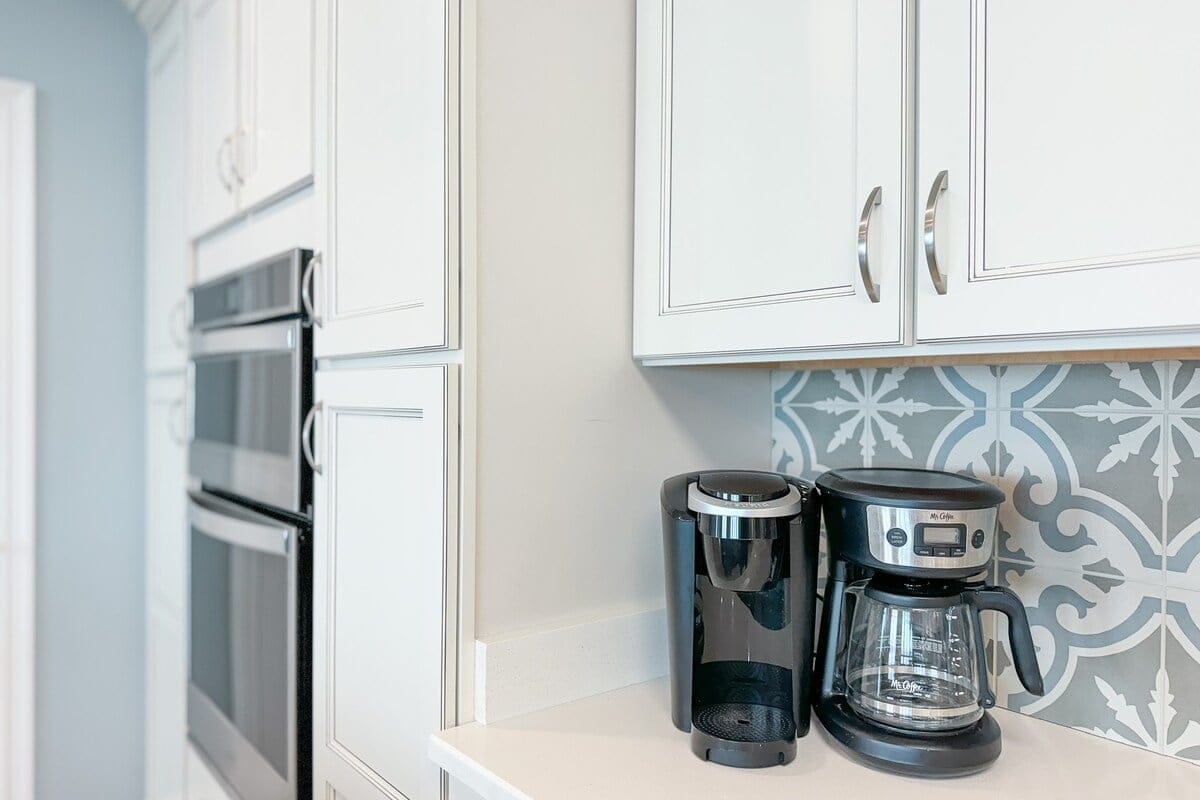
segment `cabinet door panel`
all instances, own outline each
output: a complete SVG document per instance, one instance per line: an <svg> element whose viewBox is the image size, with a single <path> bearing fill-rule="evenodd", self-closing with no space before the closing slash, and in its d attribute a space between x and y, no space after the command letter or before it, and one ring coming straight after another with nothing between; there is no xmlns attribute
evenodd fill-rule
<svg viewBox="0 0 1200 800"><path fill-rule="evenodd" d="M1200 106L1185 101L1200 83L1200 56L1194 32L1200 28L1200 6L1187 0L1067 0L1050 4L1029 0L932 0L921 7L920 188L926 192L939 171L948 170L950 185L939 201L934 231L937 256L950 281L946 295L938 296L923 274L919 279L918 337L923 340L1130 331L1198 325L1191 297L1200 286L1199 198L1193 188L1200 180Z"/></svg>
<svg viewBox="0 0 1200 800"><path fill-rule="evenodd" d="M642 0L638 6L635 354L649 356L762 351L901 342L906 334L901 315L908 302L905 274L909 183L904 148L909 135L911 5L901 0L859 0L855 3L783 0L741 5L713 0ZM882 200L869 217L867 248L872 283L879 284L880 302L871 302L857 257L860 214L876 186Z"/></svg>
<svg viewBox="0 0 1200 800"><path fill-rule="evenodd" d="M189 228L193 236L202 233L232 216L237 210L237 179L234 162L238 109L238 10L236 0L189 0L189 66L190 112L188 124L191 171L190 190L191 199Z"/></svg>
<svg viewBox="0 0 1200 800"><path fill-rule="evenodd" d="M182 800L185 796L186 705L186 644L183 624L179 618L164 612L151 601L147 616L146 665L145 800Z"/></svg>
<svg viewBox="0 0 1200 800"><path fill-rule="evenodd" d="M241 0L241 77L239 89L241 114L238 153L245 182L240 193L241 208L250 208L309 180L312 174L313 122L313 0Z"/></svg>
<svg viewBox="0 0 1200 800"><path fill-rule="evenodd" d="M323 468L315 484L314 647L314 780L317 787L330 783L357 798L432 800L441 796L441 772L426 758L428 736L454 721L455 657L456 538L457 366L318 371L316 392L323 414L318 456Z"/></svg>
<svg viewBox="0 0 1200 800"><path fill-rule="evenodd" d="M458 331L458 163L459 57L458 0L319 0L318 5L318 69L320 90L318 137L318 188L327 192L328 216L316 295L324 325L316 332L314 345L317 356L457 346Z"/></svg>
<svg viewBox="0 0 1200 800"><path fill-rule="evenodd" d="M184 401L184 380L178 376L152 378L147 390L146 469L146 555L148 600L162 605L182 620L185 611L186 559L186 451Z"/></svg>
<svg viewBox="0 0 1200 800"><path fill-rule="evenodd" d="M186 332L185 293L187 263L186 254L187 72L184 38L184 12L181 5L175 5L151 35L147 65L146 218L146 318L145 327L146 367L150 372L183 369L186 354Z"/></svg>

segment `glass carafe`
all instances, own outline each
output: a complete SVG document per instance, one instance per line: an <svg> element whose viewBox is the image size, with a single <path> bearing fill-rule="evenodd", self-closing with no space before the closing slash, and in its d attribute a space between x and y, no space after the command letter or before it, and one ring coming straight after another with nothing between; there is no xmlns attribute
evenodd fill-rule
<svg viewBox="0 0 1200 800"><path fill-rule="evenodd" d="M882 724L910 731L939 732L967 727L980 718L984 709L995 704L988 686L979 610L996 609L1010 616L1010 636L1019 678L1033 694L1041 694L1041 679L1023 606L1009 589L957 584L900 583L875 580L857 593L847 648L844 674L846 697L851 707L863 717Z"/></svg>

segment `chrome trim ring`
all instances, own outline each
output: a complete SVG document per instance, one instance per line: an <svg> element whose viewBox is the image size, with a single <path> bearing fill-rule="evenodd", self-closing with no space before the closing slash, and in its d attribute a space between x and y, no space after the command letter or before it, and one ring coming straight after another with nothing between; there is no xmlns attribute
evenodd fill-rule
<svg viewBox="0 0 1200 800"><path fill-rule="evenodd" d="M691 482L688 487L688 509L695 512L715 516L750 518L760 519L792 516L799 513L803 506L803 495L795 485L788 484L788 492L785 496L773 500L752 502L738 502L724 500L707 495L700 490L697 482Z"/></svg>

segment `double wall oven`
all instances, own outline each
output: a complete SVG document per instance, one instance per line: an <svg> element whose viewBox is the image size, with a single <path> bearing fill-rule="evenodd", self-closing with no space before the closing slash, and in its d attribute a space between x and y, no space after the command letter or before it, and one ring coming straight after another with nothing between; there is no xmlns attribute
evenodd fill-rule
<svg viewBox="0 0 1200 800"><path fill-rule="evenodd" d="M300 800L311 795L311 529L312 469L301 438L311 413L313 368L311 340L301 288L312 254L298 248L192 289L192 328L188 376L190 416L189 469L189 677L187 709L189 738L242 800Z"/></svg>

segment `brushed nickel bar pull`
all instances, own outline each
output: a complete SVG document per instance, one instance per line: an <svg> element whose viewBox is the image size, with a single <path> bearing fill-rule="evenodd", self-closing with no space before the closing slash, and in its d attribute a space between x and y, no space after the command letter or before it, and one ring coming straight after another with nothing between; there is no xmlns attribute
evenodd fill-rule
<svg viewBox="0 0 1200 800"><path fill-rule="evenodd" d="M923 240L928 270L936 292L941 296L947 293L947 277L940 269L936 252L935 229L937 208L940 197L948 187L948 171L942 170L936 177L931 188L924 213L924 233Z"/></svg>
<svg viewBox="0 0 1200 800"><path fill-rule="evenodd" d="M311 256L305 268L301 281L301 299L304 310L313 326L319 327L323 326L323 321L316 313L313 301L312 289L316 266L323 260L322 254L318 252Z"/></svg>
<svg viewBox="0 0 1200 800"><path fill-rule="evenodd" d="M858 225L857 250L860 274L863 285L871 302L880 303L879 284L873 279L869 263L869 225L874 208L881 204L882 196L882 186L876 186L869 195L863 208Z"/></svg>
<svg viewBox="0 0 1200 800"><path fill-rule="evenodd" d="M312 435L314 423L316 416L321 410L324 404L320 401L316 401L311 407L303 423L301 437L302 450L306 461L315 474L322 474L322 465L317 462L312 448Z"/></svg>

